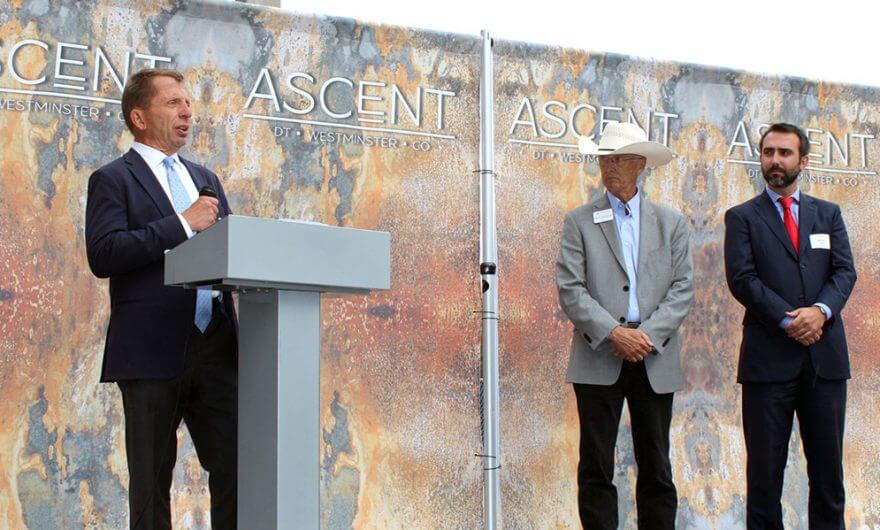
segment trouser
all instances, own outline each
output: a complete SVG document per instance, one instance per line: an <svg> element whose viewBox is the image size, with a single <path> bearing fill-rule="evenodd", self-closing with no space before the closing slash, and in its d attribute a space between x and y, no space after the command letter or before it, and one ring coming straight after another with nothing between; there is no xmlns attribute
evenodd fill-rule
<svg viewBox="0 0 880 530"><path fill-rule="evenodd" d="M580 517L583 527L588 530L616 530L618 526L618 507L617 490L613 483L615 447L623 404L626 399L630 415L635 459L638 467L636 494L638 525L639 529L674 529L678 495L673 481L669 453L669 431L672 413L673 393L657 394L651 389L644 363L624 362L618 380L612 385L574 384L580 423L580 459L578 467L578 504Z"/></svg>
<svg viewBox="0 0 880 530"><path fill-rule="evenodd" d="M203 334L194 326L187 346L185 366L181 376L171 380L129 380L117 382L122 394L126 428L126 448L130 481L129 491L130 525L131 530L171 530L170 491L177 446L176 430L181 421L185 421L201 464L209 473L212 529L236 529L237 509L237 364L233 324L223 312L215 310L213 319Z"/></svg>
<svg viewBox="0 0 880 530"><path fill-rule="evenodd" d="M845 497L842 461L846 395L846 380L825 380L817 376L808 357L800 375L796 380L778 383L742 383L742 407L743 427L747 453L747 528L751 530L766 529L783 529L781 498L784 473L793 423L793 415L797 413L810 486L808 509L809 526L810 530L843 529Z"/></svg>

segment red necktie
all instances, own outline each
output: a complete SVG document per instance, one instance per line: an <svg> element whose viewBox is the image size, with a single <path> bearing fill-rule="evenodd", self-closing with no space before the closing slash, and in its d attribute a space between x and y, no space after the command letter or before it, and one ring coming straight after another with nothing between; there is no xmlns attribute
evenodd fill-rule
<svg viewBox="0 0 880 530"><path fill-rule="evenodd" d="M799 253L798 236L798 227L791 210L791 206L794 200L794 197L782 197L778 199L783 209L783 219L785 228L794 247L796 254Z"/></svg>

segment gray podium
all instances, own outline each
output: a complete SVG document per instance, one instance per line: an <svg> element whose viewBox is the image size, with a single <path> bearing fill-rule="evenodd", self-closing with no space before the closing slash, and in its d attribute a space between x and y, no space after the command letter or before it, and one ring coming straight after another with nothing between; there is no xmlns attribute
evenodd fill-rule
<svg viewBox="0 0 880 530"><path fill-rule="evenodd" d="M304 529L313 530L320 528L320 456L319 452L320 430L320 293L365 294L390 288L390 237L388 233L287 221L236 216L229 216L166 254L165 284L190 288L206 288L239 292L239 329L238 528L250 530Z"/></svg>

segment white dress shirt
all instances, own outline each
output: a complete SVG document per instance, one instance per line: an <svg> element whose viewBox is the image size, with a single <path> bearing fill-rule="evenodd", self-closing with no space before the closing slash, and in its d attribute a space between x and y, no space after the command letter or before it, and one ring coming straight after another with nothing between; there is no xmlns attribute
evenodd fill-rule
<svg viewBox="0 0 880 530"><path fill-rule="evenodd" d="M163 162L169 156L154 148L138 142L133 142L132 147L144 160L156 178L174 208L174 203L171 193L166 169ZM177 173L186 191L192 202L198 199L198 191L190 173L180 160L177 153L170 156L174 161ZM188 238L192 238L195 234L182 214L178 213L177 216ZM220 298L220 291L211 291L213 298Z"/></svg>
<svg viewBox="0 0 880 530"><path fill-rule="evenodd" d="M169 186L167 172L163 162L169 156L154 148L138 142L133 142L132 147L144 160L156 178L174 208L174 203ZM180 160L177 153L170 156L175 161L175 168L186 191L193 203L198 197L198 192L192 177L185 166ZM178 213L177 215L188 238L192 238L195 234L182 214Z"/></svg>

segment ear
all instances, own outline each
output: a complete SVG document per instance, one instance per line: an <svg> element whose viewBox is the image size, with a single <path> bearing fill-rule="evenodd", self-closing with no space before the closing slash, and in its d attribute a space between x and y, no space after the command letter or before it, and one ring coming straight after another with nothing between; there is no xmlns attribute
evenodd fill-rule
<svg viewBox="0 0 880 530"><path fill-rule="evenodd" d="M132 122L135 128L140 131L144 131L146 129L146 125L143 110L136 108L131 111L130 116Z"/></svg>
<svg viewBox="0 0 880 530"><path fill-rule="evenodd" d="M800 168L802 171L805 170L809 163L809 155L806 155L800 159Z"/></svg>

